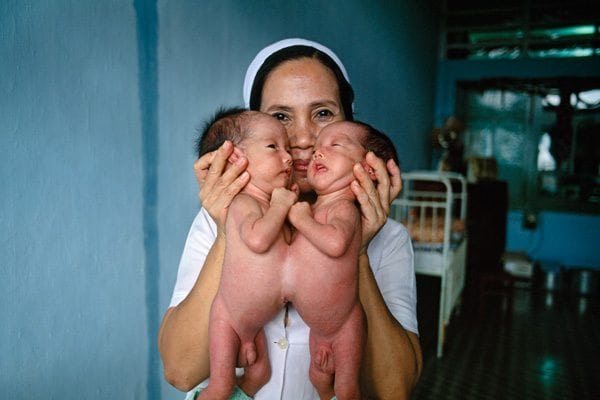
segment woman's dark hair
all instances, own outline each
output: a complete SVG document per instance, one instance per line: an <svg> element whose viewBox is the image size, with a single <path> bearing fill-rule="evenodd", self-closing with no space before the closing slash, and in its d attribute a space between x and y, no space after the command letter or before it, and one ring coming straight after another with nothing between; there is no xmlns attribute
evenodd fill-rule
<svg viewBox="0 0 600 400"><path fill-rule="evenodd" d="M262 93L265 82L271 72L282 63L292 60L297 60L303 58L312 58L317 60L322 64L333 72L338 86L342 109L346 120L353 121L353 115L352 106L354 99L354 92L351 85L345 78L340 68L333 59L323 52L309 46L303 45L295 45L279 50L268 57L263 63L257 72L252 87L249 104L251 110L260 110L260 106L262 102Z"/></svg>

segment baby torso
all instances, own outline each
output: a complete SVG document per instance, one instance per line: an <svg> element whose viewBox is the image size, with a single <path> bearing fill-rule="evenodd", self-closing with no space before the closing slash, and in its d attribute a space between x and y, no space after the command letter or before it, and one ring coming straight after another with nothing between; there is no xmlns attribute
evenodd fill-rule
<svg viewBox="0 0 600 400"><path fill-rule="evenodd" d="M327 241L328 237L308 238L298 233L294 233L290 247L289 258L289 265L284 272L283 290L285 295L294 305L312 331L325 335L334 334L347 318L349 314L358 301L358 256L361 240L360 212L353 204L344 218L348 218L356 228L353 233L347 250L340 257L330 257L317 248L310 240ZM318 222L323 224L327 223L328 215L331 205L313 208L314 219Z"/></svg>
<svg viewBox="0 0 600 400"><path fill-rule="evenodd" d="M216 297L224 303L235 329L240 333L245 330L252 332L260 328L284 307L286 302L282 288L283 272L289 259L289 227L284 226L272 245L267 251L260 253L252 251L243 241L237 228L239 221L229 217L226 224L226 244L220 286Z"/></svg>

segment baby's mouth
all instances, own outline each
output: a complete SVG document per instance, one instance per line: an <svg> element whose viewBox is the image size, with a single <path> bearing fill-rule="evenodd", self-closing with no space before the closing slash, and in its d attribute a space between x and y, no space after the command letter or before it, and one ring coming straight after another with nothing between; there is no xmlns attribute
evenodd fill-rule
<svg viewBox="0 0 600 400"><path fill-rule="evenodd" d="M328 170L327 169L326 165L320 162L314 162L312 167L314 172L316 173L324 171Z"/></svg>

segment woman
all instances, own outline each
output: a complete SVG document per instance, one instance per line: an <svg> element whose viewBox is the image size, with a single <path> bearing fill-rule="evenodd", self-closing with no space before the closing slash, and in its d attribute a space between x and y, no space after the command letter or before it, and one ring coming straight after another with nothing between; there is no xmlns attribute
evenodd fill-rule
<svg viewBox="0 0 600 400"><path fill-rule="evenodd" d="M400 192L400 171L393 160L385 164L370 153L366 158L378 177L376 187L362 168L355 167L356 182L351 185L362 211L363 236L359 272L359 296L367 317L368 335L362 374L363 386L367 395L382 399L397 399L408 398L419 377L422 361L417 333L415 280L412 259L413 255L408 234L402 226L387 219L390 201ZM241 159L224 173L224 166L233 149L229 142L216 151L198 160L195 167L203 207L194 221L184 249L171 305L164 316L159 335L159 348L164 365L166 379L178 389L189 390L208 377L208 314L219 283L224 248L223 223L231 200L247 182L246 160ZM306 180L306 170L318 132L329 123L352 118L353 92L342 64L332 51L319 44L299 39L288 39L276 43L262 50L249 67L244 86L244 101L252 108L268 113L282 122L289 136L296 180L306 198L312 194ZM264 328L266 340L257 343L268 346L273 378L256 394L256 399L317 399L316 393L308 380L308 329L292 306L287 308Z"/></svg>

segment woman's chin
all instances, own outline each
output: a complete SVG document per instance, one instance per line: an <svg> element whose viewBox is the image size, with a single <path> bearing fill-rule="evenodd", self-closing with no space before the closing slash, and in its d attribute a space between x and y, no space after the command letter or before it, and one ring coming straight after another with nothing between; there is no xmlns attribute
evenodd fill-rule
<svg viewBox="0 0 600 400"><path fill-rule="evenodd" d="M312 192L312 188L308 181L309 180L305 177L298 179L296 176L295 183L298 184L299 190L302 193Z"/></svg>

